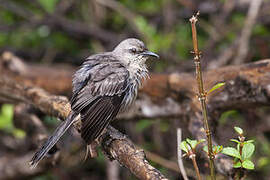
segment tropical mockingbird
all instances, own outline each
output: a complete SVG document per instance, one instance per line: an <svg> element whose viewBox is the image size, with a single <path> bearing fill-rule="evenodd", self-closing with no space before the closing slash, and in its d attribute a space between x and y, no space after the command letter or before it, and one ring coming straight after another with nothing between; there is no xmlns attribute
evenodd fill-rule
<svg viewBox="0 0 270 180"><path fill-rule="evenodd" d="M73 87L73 93L70 101L72 110L67 119L60 124L37 153L36 152L30 163L32 167L36 166L69 128L79 115L82 123L81 132L81 136L88 145L94 140L100 136L102 132L116 116L118 112L126 110L134 101L137 95L138 89L142 85L142 80L148 77L148 73L145 62L151 56L157 58L160 56L148 50L142 41L132 38L123 41L112 51L93 55L87 58L78 71L74 75L72 83Z"/></svg>

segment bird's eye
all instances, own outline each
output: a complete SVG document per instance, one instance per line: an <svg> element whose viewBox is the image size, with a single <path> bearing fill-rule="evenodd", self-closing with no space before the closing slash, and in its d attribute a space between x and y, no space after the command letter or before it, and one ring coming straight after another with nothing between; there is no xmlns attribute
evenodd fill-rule
<svg viewBox="0 0 270 180"><path fill-rule="evenodd" d="M131 48L130 51L135 54L137 51L135 48Z"/></svg>

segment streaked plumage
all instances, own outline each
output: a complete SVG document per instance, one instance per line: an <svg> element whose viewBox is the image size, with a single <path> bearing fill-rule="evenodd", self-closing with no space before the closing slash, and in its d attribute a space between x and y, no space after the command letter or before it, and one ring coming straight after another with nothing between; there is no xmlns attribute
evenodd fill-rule
<svg viewBox="0 0 270 180"><path fill-rule="evenodd" d="M121 42L113 51L94 55L88 57L81 67L74 75L72 85L73 83L73 94L71 100L71 105L72 111L67 119L68 121L60 124L60 128L57 128L53 135L48 140L41 149L35 155L32 159L31 164L32 166L36 166L37 164L56 143L59 139L74 121L75 117L80 116L82 123L81 136L87 144L89 144L98 137L111 121L115 118L119 111L125 111L134 101L137 95L138 88L140 87L143 79L148 77L145 62L149 56L159 57L157 55L147 50L143 42L136 39L128 39Z"/></svg>

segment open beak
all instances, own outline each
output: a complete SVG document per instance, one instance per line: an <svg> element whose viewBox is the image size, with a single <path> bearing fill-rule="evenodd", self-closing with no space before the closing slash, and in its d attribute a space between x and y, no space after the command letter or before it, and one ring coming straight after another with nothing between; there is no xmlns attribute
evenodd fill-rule
<svg viewBox="0 0 270 180"><path fill-rule="evenodd" d="M146 56L151 56L155 58L159 59L159 55L157 55L157 54L150 51L145 51L140 54Z"/></svg>

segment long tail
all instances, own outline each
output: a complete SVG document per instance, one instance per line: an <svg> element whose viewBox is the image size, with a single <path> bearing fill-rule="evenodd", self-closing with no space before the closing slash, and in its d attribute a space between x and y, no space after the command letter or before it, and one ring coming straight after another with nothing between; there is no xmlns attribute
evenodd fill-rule
<svg viewBox="0 0 270 180"><path fill-rule="evenodd" d="M58 141L61 137L69 128L72 125L76 118L77 114L76 114L72 112L70 114L65 121L61 122L60 124L53 133L47 140L43 146L42 146L40 150L37 151L33 157L30 162L31 168L35 168L37 165L45 156L49 151Z"/></svg>

